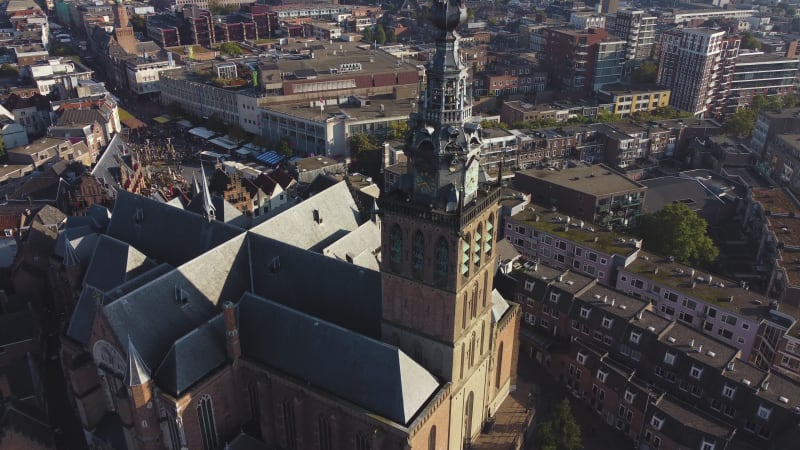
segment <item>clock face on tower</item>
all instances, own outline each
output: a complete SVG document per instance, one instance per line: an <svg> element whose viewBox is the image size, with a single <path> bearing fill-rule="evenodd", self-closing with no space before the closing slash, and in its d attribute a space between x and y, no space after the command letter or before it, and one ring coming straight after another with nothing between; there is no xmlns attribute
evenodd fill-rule
<svg viewBox="0 0 800 450"><path fill-rule="evenodd" d="M126 371L126 366L124 358L122 356L113 345L106 341L102 340L99 340L94 344L92 353L95 361L98 365L101 365L119 374L124 376Z"/></svg>
<svg viewBox="0 0 800 450"><path fill-rule="evenodd" d="M427 195L432 195L436 190L436 182L435 178L432 173L426 170L420 170L416 172L415 181L415 188L416 192Z"/></svg>
<svg viewBox="0 0 800 450"><path fill-rule="evenodd" d="M464 187L465 194L468 196L476 191L478 186L478 178L479 164L477 159L473 159L469 165L466 170L465 176Z"/></svg>

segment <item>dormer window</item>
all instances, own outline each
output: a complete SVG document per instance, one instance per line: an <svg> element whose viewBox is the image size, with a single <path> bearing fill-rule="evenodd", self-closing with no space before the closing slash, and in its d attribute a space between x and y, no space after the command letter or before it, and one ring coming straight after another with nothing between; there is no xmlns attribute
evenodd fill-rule
<svg viewBox="0 0 800 450"><path fill-rule="evenodd" d="M604 317L602 321L602 326L607 329L611 329L611 328L613 324L613 319L606 317Z"/></svg>
<svg viewBox="0 0 800 450"><path fill-rule="evenodd" d="M587 361L588 355L585 354L581 352L578 352L576 356L576 361L579 363L583 365L585 365L586 361Z"/></svg>
<svg viewBox="0 0 800 450"><path fill-rule="evenodd" d="M704 368L693 365L690 370L690 376L698 380L702 377L703 369Z"/></svg>
<svg viewBox="0 0 800 450"><path fill-rule="evenodd" d="M608 373L602 370L603 369L598 369L597 374L597 379L602 382L605 383Z"/></svg>
<svg viewBox="0 0 800 450"><path fill-rule="evenodd" d="M734 396L736 391L736 388L728 385L727 384L723 386L722 395L732 400Z"/></svg>
<svg viewBox="0 0 800 450"><path fill-rule="evenodd" d="M188 294L183 288L179 286L174 286L174 294L175 300L179 305L184 306L188 304Z"/></svg>
<svg viewBox="0 0 800 450"><path fill-rule="evenodd" d="M656 415L652 416L650 424L653 428L660 431L663 426L665 419L657 417Z"/></svg>
<svg viewBox="0 0 800 450"><path fill-rule="evenodd" d="M766 407L762 405L758 407L757 415L758 417L764 420L769 420L772 410L772 408Z"/></svg>
<svg viewBox="0 0 800 450"><path fill-rule="evenodd" d="M639 344L639 343L641 336L641 332L633 331L632 331L629 338L630 342L634 343L635 344Z"/></svg>
<svg viewBox="0 0 800 450"><path fill-rule="evenodd" d="M624 394L624 400L628 403L633 403L634 400L636 395L635 393L631 391L626 389L625 393Z"/></svg>
<svg viewBox="0 0 800 450"><path fill-rule="evenodd" d="M664 363L665 363L669 365L674 365L676 357L676 355L675 354L670 352L666 352L664 358Z"/></svg>
<svg viewBox="0 0 800 450"><path fill-rule="evenodd" d="M591 311L590 308L586 307L581 307L580 313L580 317L586 319L588 319Z"/></svg>

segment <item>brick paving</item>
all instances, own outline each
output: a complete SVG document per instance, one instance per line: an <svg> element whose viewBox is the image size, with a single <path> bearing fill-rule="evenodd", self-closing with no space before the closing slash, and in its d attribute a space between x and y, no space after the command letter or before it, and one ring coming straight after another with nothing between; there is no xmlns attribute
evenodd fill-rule
<svg viewBox="0 0 800 450"><path fill-rule="evenodd" d="M468 449L473 450L520 450L525 443L526 429L529 433L535 411L534 407L527 407L535 402L529 401L529 392L532 396L536 386L526 381L518 380L517 389L507 397L498 409L495 415L496 420L490 431L480 434Z"/></svg>

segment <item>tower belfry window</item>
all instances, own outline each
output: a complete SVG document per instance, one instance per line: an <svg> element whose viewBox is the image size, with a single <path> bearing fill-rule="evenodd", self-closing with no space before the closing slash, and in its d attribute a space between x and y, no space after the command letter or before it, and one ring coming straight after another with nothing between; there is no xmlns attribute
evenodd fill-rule
<svg viewBox="0 0 800 450"><path fill-rule="evenodd" d="M422 278L424 271L425 242L425 241L422 231L417 231L414 236L413 249L413 265L412 267L414 276L418 278Z"/></svg>
<svg viewBox="0 0 800 450"><path fill-rule="evenodd" d="M491 255L493 239L493 225L494 217L492 214L486 224L486 227L484 243L484 251L487 256Z"/></svg>
<svg viewBox="0 0 800 450"><path fill-rule="evenodd" d="M437 242L436 247L436 280L437 284L446 284L447 280L449 264L449 245L447 241L444 237L440 237Z"/></svg>
<svg viewBox="0 0 800 450"><path fill-rule="evenodd" d="M402 232L399 226L395 225L392 229L390 235L390 257L390 261L391 265L394 270L398 270L401 263L402 247Z"/></svg>
<svg viewBox="0 0 800 450"><path fill-rule="evenodd" d="M471 236L468 234L463 238L462 251L462 257L461 272L462 276L467 276L469 273L470 249Z"/></svg>
<svg viewBox="0 0 800 450"><path fill-rule="evenodd" d="M481 260L482 247L481 243L482 235L482 229L479 225L474 235L474 263L476 266L480 266Z"/></svg>

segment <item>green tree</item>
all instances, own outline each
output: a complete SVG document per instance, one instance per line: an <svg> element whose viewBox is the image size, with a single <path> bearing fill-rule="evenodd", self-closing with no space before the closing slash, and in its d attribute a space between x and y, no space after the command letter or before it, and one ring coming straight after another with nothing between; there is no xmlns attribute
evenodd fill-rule
<svg viewBox="0 0 800 450"><path fill-rule="evenodd" d="M622 118L617 114L615 114L609 111L603 110L599 110L597 116L597 121L601 123L611 123L618 122Z"/></svg>
<svg viewBox="0 0 800 450"><path fill-rule="evenodd" d="M388 127L389 131L388 135L390 139L401 139L406 137L409 133L410 129L408 121L398 121L396 122L391 122Z"/></svg>
<svg viewBox="0 0 800 450"><path fill-rule="evenodd" d="M4 142L2 138L2 135L0 135L0 160L4 160L3 161L6 159L6 155L5 146Z"/></svg>
<svg viewBox="0 0 800 450"><path fill-rule="evenodd" d="M223 5L220 0L210 0L208 4L208 10L212 12L213 14L218 15L226 15L232 13L238 9L238 5L234 4L228 5Z"/></svg>
<svg viewBox="0 0 800 450"><path fill-rule="evenodd" d="M395 43L397 42L397 38L395 30L395 28L390 26L390 27L386 28L385 33L386 31L386 42L389 43Z"/></svg>
<svg viewBox="0 0 800 450"><path fill-rule="evenodd" d="M145 17L136 14L131 17L130 22L131 26L133 27L134 31L139 32L146 33L147 21Z"/></svg>
<svg viewBox="0 0 800 450"><path fill-rule="evenodd" d="M226 42L221 44L219 48L220 52L232 56L238 56L242 54L242 50L240 46L233 42Z"/></svg>
<svg viewBox="0 0 800 450"><path fill-rule="evenodd" d="M370 136L363 134L357 134L350 137L349 143L350 145L350 153L351 161L350 166L352 170L374 178L379 177L382 163L382 153L381 148L375 140Z"/></svg>
<svg viewBox="0 0 800 450"><path fill-rule="evenodd" d="M382 25L378 24L375 29L374 38L377 44L382 45L386 43L387 37L386 33Z"/></svg>
<svg viewBox="0 0 800 450"><path fill-rule="evenodd" d="M782 106L785 108L792 108L797 106L799 102L798 97L795 93L791 95L787 95L783 96L782 100L783 104Z"/></svg>
<svg viewBox="0 0 800 450"><path fill-rule="evenodd" d="M740 47L746 49L760 49L762 44L759 40L757 40L751 32L745 32L742 37Z"/></svg>
<svg viewBox="0 0 800 450"><path fill-rule="evenodd" d="M372 43L374 38L373 34L372 29L371 27L367 27L363 29L362 37L363 35L363 40L371 44Z"/></svg>
<svg viewBox="0 0 800 450"><path fill-rule="evenodd" d="M662 255L672 256L677 260L686 264L707 267L718 258L719 251L707 234L707 222L701 218L685 203L678 202L667 205L659 211L644 215L639 226L639 234L643 238L645 247L649 250Z"/></svg>
<svg viewBox="0 0 800 450"><path fill-rule="evenodd" d="M276 145L276 151L280 154L286 156L292 156L293 152L288 140L286 137L280 139Z"/></svg>
<svg viewBox="0 0 800 450"><path fill-rule="evenodd" d="M653 62L646 61L641 64L632 74L632 80L636 83L652 83L656 81L657 72L658 68Z"/></svg>
<svg viewBox="0 0 800 450"><path fill-rule="evenodd" d="M0 76L5 77L15 77L19 76L19 72L18 68L12 65L8 64L2 64L2 66L0 66Z"/></svg>
<svg viewBox="0 0 800 450"><path fill-rule="evenodd" d="M577 450L582 448L581 437L581 430L579 425L572 414L570 404L565 397L556 407L547 420L539 425L535 438L536 442L542 450Z"/></svg>

